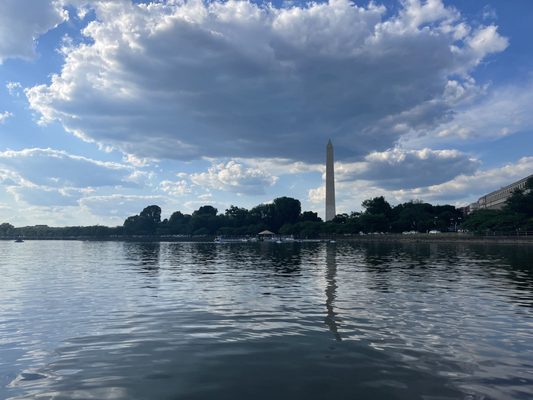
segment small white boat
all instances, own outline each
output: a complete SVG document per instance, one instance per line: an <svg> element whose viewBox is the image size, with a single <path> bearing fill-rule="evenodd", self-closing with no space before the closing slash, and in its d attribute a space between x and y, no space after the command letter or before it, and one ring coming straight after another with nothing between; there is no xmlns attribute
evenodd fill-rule
<svg viewBox="0 0 533 400"><path fill-rule="evenodd" d="M214 240L214 243L244 243L250 241L246 238L225 238L220 236L216 236Z"/></svg>

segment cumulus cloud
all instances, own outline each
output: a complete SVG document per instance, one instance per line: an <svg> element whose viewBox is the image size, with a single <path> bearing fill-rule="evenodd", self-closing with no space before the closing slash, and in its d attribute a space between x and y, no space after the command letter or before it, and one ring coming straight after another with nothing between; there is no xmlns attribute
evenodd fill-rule
<svg viewBox="0 0 533 400"><path fill-rule="evenodd" d="M225 2L175 1L133 4L129 1L94 3L96 18L82 32L90 40L64 49L65 59L61 73L53 76L50 83L25 90L31 106L40 116L42 122L59 121L69 131L84 139L114 147L140 158L192 159L203 157L272 157L315 162L322 159L322 145L331 136L338 146L337 157L358 156L391 148L405 132L422 129L445 120L459 100L477 89L468 74L487 56L505 49L508 41L498 33L495 25L471 27L456 9L444 6L442 0L404 0L399 11L393 15L371 1L368 6L358 6L346 0L338 0L281 8L272 5L230 0ZM449 80L468 93L458 97L449 96Z"/></svg>
<svg viewBox="0 0 533 400"><path fill-rule="evenodd" d="M26 180L36 185L52 187L76 187L80 188L89 187L115 186L119 185L131 186L138 175L131 167L112 162L104 162L69 154L64 151L49 149L32 148L18 151L9 151L0 152L0 165L15 172Z"/></svg>
<svg viewBox="0 0 533 400"><path fill-rule="evenodd" d="M443 183L462 174L471 174L479 167L480 163L469 156L456 150L432 150L427 148L420 150L408 150L396 148L383 152L373 152L366 156L363 162L351 163L338 163L336 167L336 177L338 181L366 180L374 182L374 184L386 189L411 188L423 187Z"/></svg>
<svg viewBox="0 0 533 400"><path fill-rule="evenodd" d="M21 86L20 82L11 82L11 81L6 83L6 87L10 95L13 96L19 97L22 90L22 84Z"/></svg>
<svg viewBox="0 0 533 400"><path fill-rule="evenodd" d="M160 187L162 191L172 196L182 196L191 192L191 189L189 184L186 180L182 179L183 180L176 181L164 180L160 183Z"/></svg>
<svg viewBox="0 0 533 400"><path fill-rule="evenodd" d="M190 178L193 183L204 188L210 189L214 189L252 195L264 193L265 187L271 186L277 181L277 177L273 176L269 173L259 168L249 168L233 160L226 163L215 164L206 172L190 174Z"/></svg>
<svg viewBox="0 0 533 400"><path fill-rule="evenodd" d="M0 113L0 124L6 123L4 122L9 118L13 116L13 114L12 113L8 111L3 111L5 112Z"/></svg>
<svg viewBox="0 0 533 400"><path fill-rule="evenodd" d="M19 58L30 59L35 56L35 42L38 37L68 19L68 15L58 0L2 0L0 3L0 65L6 58Z"/></svg>

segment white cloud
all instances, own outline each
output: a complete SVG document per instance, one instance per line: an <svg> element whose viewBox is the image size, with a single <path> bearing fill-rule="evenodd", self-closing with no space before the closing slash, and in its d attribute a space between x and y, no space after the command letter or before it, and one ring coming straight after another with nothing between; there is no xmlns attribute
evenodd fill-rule
<svg viewBox="0 0 533 400"><path fill-rule="evenodd" d="M145 158L139 158L131 154L127 154L123 157L123 161L136 167L142 167L150 165L150 164L152 160Z"/></svg>
<svg viewBox="0 0 533 400"><path fill-rule="evenodd" d="M20 185L25 183L23 178L20 175L13 171L9 169L0 168L0 183L4 184L3 185L3 186L7 186Z"/></svg>
<svg viewBox="0 0 533 400"><path fill-rule="evenodd" d="M501 137L533 128L533 85L532 81L520 86L510 86L498 88L485 97L460 111L456 111L452 119L448 122L439 126L430 133L429 138L420 139L433 141L437 138L443 141L453 141L457 139L482 140Z"/></svg>
<svg viewBox="0 0 533 400"><path fill-rule="evenodd" d="M478 56L477 62L481 61L485 55L502 51L508 46L508 40L498 34L497 29L498 27L494 25L490 25L476 30L472 36L468 38L467 43L475 55L476 53Z"/></svg>
<svg viewBox="0 0 533 400"><path fill-rule="evenodd" d="M59 1L51 0L2 0L0 3L0 65L6 58L16 58L32 59L35 55L35 42L38 37L52 29L64 21L68 19L68 15L62 8Z"/></svg>
<svg viewBox="0 0 533 400"><path fill-rule="evenodd" d="M49 149L32 148L18 151L8 150L0 153L0 165L14 172L36 185L60 188L61 187L76 187L80 188L87 187L118 186L116 185L130 186L135 185L134 181L139 178L133 168L113 162L104 162L69 154L64 151Z"/></svg>
<svg viewBox="0 0 533 400"><path fill-rule="evenodd" d="M191 192L191 188L187 181L182 179L182 180L177 181L163 180L160 184L161 190L171 196L182 196Z"/></svg>
<svg viewBox="0 0 533 400"><path fill-rule="evenodd" d="M9 118L13 116L13 114L12 113L8 111L3 111L5 112L0 113L0 124L6 123L4 122Z"/></svg>
<svg viewBox="0 0 533 400"><path fill-rule="evenodd" d="M277 177L273 176L269 173L259 168L248 168L243 165L232 160L226 163L215 164L209 168L207 172L190 174L190 178L193 183L204 188L220 190L252 195L264 193L265 187L272 186L277 181Z"/></svg>
<svg viewBox="0 0 533 400"><path fill-rule="evenodd" d="M312 203L316 204L323 203L325 200L325 188L323 185L319 187L311 189L308 192L308 200ZM339 189L338 185L337 184L337 189Z"/></svg>
<svg viewBox="0 0 533 400"><path fill-rule="evenodd" d="M213 197L212 193L205 193L198 196L198 199L202 201L210 201L214 198Z"/></svg>
<svg viewBox="0 0 533 400"><path fill-rule="evenodd" d="M8 88L8 93L12 96L14 96L19 97L21 92L22 92L22 85L18 82L7 82L6 85L7 90Z"/></svg>
<svg viewBox="0 0 533 400"><path fill-rule="evenodd" d="M157 179L156 174L152 171L145 171L137 169L134 169L131 174L124 178L121 185L128 186L137 186L142 187L151 185L152 181Z"/></svg>
<svg viewBox="0 0 533 400"><path fill-rule="evenodd" d="M246 1L208 2L156 2L148 4L132 4L128 1L95 3L96 19L83 31L90 41L64 49L65 62L61 73L53 76L51 83L26 90L31 107L39 113L43 122L60 121L66 129L82 138L120 149L139 158L189 159L203 157L273 157L312 162L322 159L322 144L331 136L339 147L338 157L357 156L390 148L407 131L424 129L445 119L458 101L479 91L467 74L488 55L502 51L507 45L507 40L499 35L494 25L472 29L456 9L444 6L441 0L405 1L398 15L387 16L385 8L371 3L367 6L358 6L346 0L332 0L328 3L312 3L280 9L268 4L259 5ZM465 93L450 97L449 83L452 78Z"/></svg>
<svg viewBox="0 0 533 400"><path fill-rule="evenodd" d="M98 190L113 190L138 189L154 178L152 172L137 170L132 167L117 163L99 161L80 156L72 155L60 150L34 148L17 151L8 150L0 153L0 181L7 191L13 195L16 201L21 201L32 206L44 207L77 206L80 199L92 195Z"/></svg>
<svg viewBox="0 0 533 400"><path fill-rule="evenodd" d="M366 156L363 162L351 163L336 163L336 177L338 181L366 180L371 181L376 185L386 189L413 188L427 186L445 182L459 175L473 173L481 163L467 155L456 150L434 150L426 148L421 150L408 150L396 148L383 152L373 152Z"/></svg>

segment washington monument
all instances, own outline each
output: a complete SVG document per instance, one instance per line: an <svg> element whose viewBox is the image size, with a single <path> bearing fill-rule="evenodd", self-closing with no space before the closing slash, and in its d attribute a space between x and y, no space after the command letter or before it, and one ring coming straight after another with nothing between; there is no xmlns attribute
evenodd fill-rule
<svg viewBox="0 0 533 400"><path fill-rule="evenodd" d="M334 169L334 155L333 146L331 140L329 140L327 146L326 169L326 188L325 221L329 221L333 219L336 214L335 199L335 192Z"/></svg>

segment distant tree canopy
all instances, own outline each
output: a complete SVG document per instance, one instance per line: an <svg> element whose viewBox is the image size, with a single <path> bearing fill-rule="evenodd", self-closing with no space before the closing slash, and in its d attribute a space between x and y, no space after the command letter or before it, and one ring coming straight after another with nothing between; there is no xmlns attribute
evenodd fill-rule
<svg viewBox="0 0 533 400"><path fill-rule="evenodd" d="M156 205L152 205L143 209L139 215L131 216L126 219L123 226L126 233L133 234L137 234L152 235L156 233L158 227L161 222L161 208Z"/></svg>
<svg viewBox="0 0 533 400"><path fill-rule="evenodd" d="M8 223L3 223L1 224L0 225L0 234L7 235L11 234L14 230L16 228L12 225Z"/></svg>
<svg viewBox="0 0 533 400"><path fill-rule="evenodd" d="M436 206L426 203L413 201L393 207L381 196L366 200L362 204L365 211L361 213L339 214L331 222L323 223L316 212L302 211L300 200L288 197L275 198L272 203L261 204L249 209L232 205L222 213L212 206L205 205L194 211L191 215L176 211L166 220L156 223L160 216L160 210L151 206L146 208L137 216L128 217L124 224L124 231L130 234L146 234L153 231L157 234L182 235L254 235L266 229L283 234L291 234L303 237L316 237L321 234L352 234L362 232L401 232L407 230L413 230L424 232L434 229L445 231L454 229L461 221L462 213L451 205ZM155 216L145 221L146 216Z"/></svg>
<svg viewBox="0 0 533 400"><path fill-rule="evenodd" d="M371 215L382 215L386 217L390 216L392 208L382 195L381 197L376 197L372 199L367 199L362 202L362 207L365 208L365 213Z"/></svg>
<svg viewBox="0 0 533 400"><path fill-rule="evenodd" d="M201 206L198 210L194 211L192 215L195 216L216 216L218 211L217 209L209 205L204 205L206 206Z"/></svg>
<svg viewBox="0 0 533 400"><path fill-rule="evenodd" d="M45 225L16 228L8 223L0 223L0 237L7 238L19 236L38 238L58 238L81 237L96 238L115 237L125 235L233 235L255 235L259 232L266 229L283 234L289 234L310 238L325 234L351 234L379 232L399 233L405 231L427 232L431 230L453 231L460 227L475 232L497 231L512 232L519 230L533 230L533 178L527 182L525 189L514 192L502 210L479 210L467 216L451 205L433 205L419 201L412 201L394 206L390 205L382 195L362 202L363 211L337 215L332 221L323 222L315 211L302 211L300 200L288 197L275 198L272 203L261 204L249 209L232 205L222 213L210 205L203 205L190 214L185 214L180 211L174 211L168 219L161 220L161 208L156 205L146 206L138 215L128 216L122 226L112 228L103 226L53 228Z"/></svg>
<svg viewBox="0 0 533 400"><path fill-rule="evenodd" d="M205 205L196 210L190 215L184 214L179 211L172 214L168 221L163 221L158 228L158 234L189 234L196 235L215 234L238 235L257 234L260 230L269 229L277 232L284 223L296 223L300 221L301 207L300 201L289 197L281 197L275 199L272 203L261 204L249 210L231 205L223 214L219 214L217 209L210 205ZM137 215L126 219L124 228L131 224L132 218L135 223Z"/></svg>
<svg viewBox="0 0 533 400"><path fill-rule="evenodd" d="M14 238L19 237L39 239L53 239L76 238L92 238L96 239L114 237L119 236L123 234L123 227L109 227L97 225L95 226L81 226L59 227L50 227L46 225L39 225L14 228L11 224L4 223L0 225L0 237L7 238Z"/></svg>

